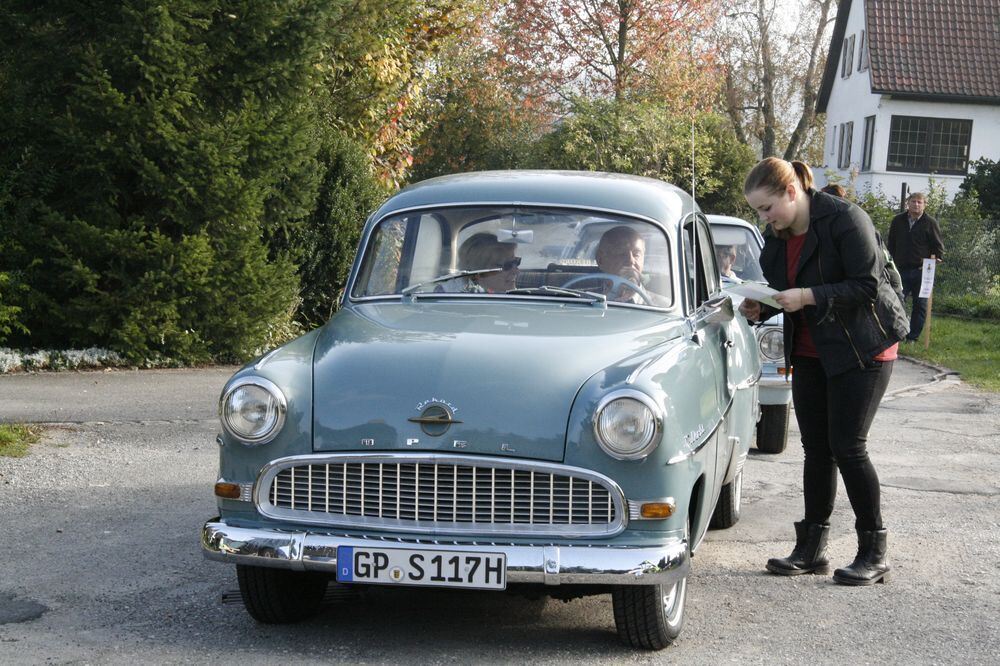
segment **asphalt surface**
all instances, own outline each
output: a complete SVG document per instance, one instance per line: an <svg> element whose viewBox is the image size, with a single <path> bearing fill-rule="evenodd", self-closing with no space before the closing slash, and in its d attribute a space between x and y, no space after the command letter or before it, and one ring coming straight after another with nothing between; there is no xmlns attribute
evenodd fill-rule
<svg viewBox="0 0 1000 666"><path fill-rule="evenodd" d="M237 603L224 603L237 588L233 567L204 560L198 547L201 524L216 514L212 490L217 465L215 409L219 391L233 368L0 375L0 420L47 423L44 438L25 459L0 459L0 664L206 663L287 662L414 663L525 662L832 664L996 664L1000 646L1000 395L982 393L916 364L900 361L870 437L870 449L883 484L883 510L889 533L893 582L871 588L838 587L827 576L775 577L764 573L765 559L791 550L792 522L800 518L801 452L793 425L788 449L778 456L752 453L745 470L743 516L735 528L711 532L693 560L685 628L676 644L659 653L634 652L618 644L608 595L565 602L531 602L503 594L381 590L354 599L333 600L318 618L293 626L258 626ZM829 548L835 565L847 564L854 555L853 517L841 487Z"/></svg>

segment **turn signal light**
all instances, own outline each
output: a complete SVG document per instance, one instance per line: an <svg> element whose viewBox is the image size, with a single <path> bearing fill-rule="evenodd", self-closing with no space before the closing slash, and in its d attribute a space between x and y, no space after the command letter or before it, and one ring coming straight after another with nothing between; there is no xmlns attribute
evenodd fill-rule
<svg viewBox="0 0 1000 666"><path fill-rule="evenodd" d="M240 499L241 490L239 484L236 483L220 482L215 484L214 489L215 495L222 498L235 499Z"/></svg>
<svg viewBox="0 0 1000 666"><path fill-rule="evenodd" d="M673 513L675 506L670 503L658 502L642 503L640 510L640 514L643 518L652 519L662 519L669 518Z"/></svg>

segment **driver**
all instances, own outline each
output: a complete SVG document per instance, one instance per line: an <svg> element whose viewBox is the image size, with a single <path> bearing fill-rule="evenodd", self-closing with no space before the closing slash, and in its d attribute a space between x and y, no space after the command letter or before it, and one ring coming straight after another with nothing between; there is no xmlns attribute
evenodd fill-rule
<svg viewBox="0 0 1000 666"><path fill-rule="evenodd" d="M616 287L609 285L611 292L607 294L609 300L630 303L647 303L642 295L646 293L642 286L641 279L645 255L646 243L636 230L629 226L621 225L612 228L603 234L597 246L595 258L600 272L621 277L635 287L622 284Z"/></svg>

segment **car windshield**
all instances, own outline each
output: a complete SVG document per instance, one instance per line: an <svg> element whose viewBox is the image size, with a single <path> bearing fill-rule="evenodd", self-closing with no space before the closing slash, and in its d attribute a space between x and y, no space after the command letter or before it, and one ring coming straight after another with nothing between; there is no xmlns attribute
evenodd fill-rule
<svg viewBox="0 0 1000 666"><path fill-rule="evenodd" d="M757 238L751 230L733 225L713 224L711 228L719 271L722 278L732 280L766 282L761 270L759 260L761 250Z"/></svg>
<svg viewBox="0 0 1000 666"><path fill-rule="evenodd" d="M668 308L673 304L673 284L668 240L662 229L652 223L624 216L583 211L504 207L452 207L408 212L386 218L372 231L351 295L354 299L406 295L414 298L427 294L455 297L486 297L535 296L598 299L623 305Z"/></svg>

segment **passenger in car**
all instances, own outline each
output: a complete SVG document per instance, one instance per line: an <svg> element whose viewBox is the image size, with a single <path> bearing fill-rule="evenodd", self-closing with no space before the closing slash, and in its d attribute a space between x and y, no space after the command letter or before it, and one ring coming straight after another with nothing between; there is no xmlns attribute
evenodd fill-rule
<svg viewBox="0 0 1000 666"><path fill-rule="evenodd" d="M464 270L479 270L497 268L496 272L488 273L471 277L467 291L490 293L503 293L515 288L521 259L515 255L516 244L500 242L492 233L477 233L465 241L459 249L459 269Z"/></svg>
<svg viewBox="0 0 1000 666"><path fill-rule="evenodd" d="M734 267L737 256L737 245L715 245L716 256L721 277L722 277L734 282L743 282L734 271Z"/></svg>

